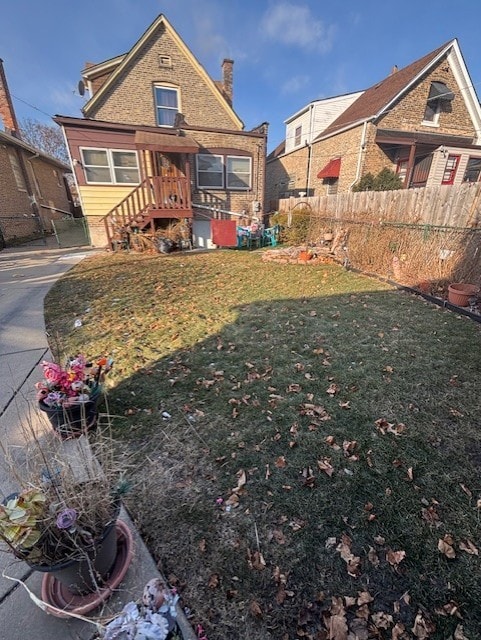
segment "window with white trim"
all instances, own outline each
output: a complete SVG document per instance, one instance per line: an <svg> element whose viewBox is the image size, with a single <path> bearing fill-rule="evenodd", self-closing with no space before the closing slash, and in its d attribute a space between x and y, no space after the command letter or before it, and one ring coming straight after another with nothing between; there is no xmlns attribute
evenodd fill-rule
<svg viewBox="0 0 481 640"><path fill-rule="evenodd" d="M82 164L85 174L87 184L139 184L139 173L137 155L135 151L104 149L92 148L81 148Z"/></svg>
<svg viewBox="0 0 481 640"><path fill-rule="evenodd" d="M226 176L227 180L226 183L227 189L248 190L251 186L251 157L231 156L226 156Z"/></svg>
<svg viewBox="0 0 481 640"><path fill-rule="evenodd" d="M158 126L166 126L173 127L174 125L176 115L179 111L179 92L177 88L163 85L158 85L154 87L154 94L156 110L156 118Z"/></svg>
<svg viewBox="0 0 481 640"><path fill-rule="evenodd" d="M252 165L252 159L248 156L244 156L205 154L199 154L196 156L197 178L197 186L201 189L218 189L241 190L249 190L251 187Z"/></svg>
<svg viewBox="0 0 481 640"><path fill-rule="evenodd" d="M299 126L295 128L295 135L294 146L298 147L301 143L302 127L302 125Z"/></svg>
<svg viewBox="0 0 481 640"><path fill-rule="evenodd" d="M443 176L442 180L442 184L453 184L456 174L457 168L459 163L460 157L459 155L449 155L447 159Z"/></svg>

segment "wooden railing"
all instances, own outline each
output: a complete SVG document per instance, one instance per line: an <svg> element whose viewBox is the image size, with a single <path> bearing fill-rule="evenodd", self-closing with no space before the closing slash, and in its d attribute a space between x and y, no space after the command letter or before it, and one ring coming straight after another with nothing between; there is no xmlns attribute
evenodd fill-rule
<svg viewBox="0 0 481 640"><path fill-rule="evenodd" d="M153 176L145 179L111 210L102 218L106 231L109 245L111 245L116 231L122 227L133 226L143 227L155 214L156 210L168 211L172 209L173 217L177 217L179 212L191 210L191 198L188 180L184 177L169 177Z"/></svg>

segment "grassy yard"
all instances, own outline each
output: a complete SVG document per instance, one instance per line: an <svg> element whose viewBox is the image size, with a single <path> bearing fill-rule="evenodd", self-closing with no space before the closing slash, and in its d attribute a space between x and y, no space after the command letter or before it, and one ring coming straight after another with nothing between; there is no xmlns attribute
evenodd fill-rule
<svg viewBox="0 0 481 640"><path fill-rule="evenodd" d="M325 640L481 638L481 523L481 437L479 411L480 325L387 285L333 266L262 264L259 252L228 251L205 254L150 255L142 254L101 255L83 261L56 284L46 299L47 329L62 353L112 354L115 360L108 397L118 449L137 456L128 506L150 550L191 611L193 624L202 623L210 640Z"/></svg>

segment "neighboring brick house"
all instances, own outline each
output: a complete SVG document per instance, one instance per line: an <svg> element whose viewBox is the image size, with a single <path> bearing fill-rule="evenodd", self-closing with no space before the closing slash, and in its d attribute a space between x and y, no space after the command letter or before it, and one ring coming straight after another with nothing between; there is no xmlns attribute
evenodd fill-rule
<svg viewBox="0 0 481 640"><path fill-rule="evenodd" d="M178 219L193 222L193 231L200 244L209 242L209 220L215 217L230 217L230 212L248 216L263 210L267 123L247 132L232 106L233 61L224 59L222 83L212 80L164 16L160 15L127 53L98 64L88 64L82 73L82 81L91 95L83 109L84 119L57 115L54 120L63 127L72 159L79 196L89 224L92 241L97 245L109 245L116 230L123 225L154 231L161 229Z"/></svg>
<svg viewBox="0 0 481 640"><path fill-rule="evenodd" d="M29 239L41 236L45 232L52 232L52 220L60 219L71 212L70 192L65 181L65 174L71 172L70 168L54 158L43 153L22 140L7 83L2 61L0 58L0 119L3 123L4 131L0 131L0 248Z"/></svg>
<svg viewBox="0 0 481 640"><path fill-rule="evenodd" d="M481 112L479 102L459 47L458 42L454 39L401 70L394 69L387 78L357 95L353 101L335 102L339 107L346 106L312 140L296 139L300 143L289 150L287 137L285 146L281 145L268 156L266 168L266 199L271 203L286 195L322 195L349 191L362 176L368 173L376 174L386 166L401 176L405 188L478 181L481 175ZM295 130L301 123L302 111L287 120L287 132ZM319 108L325 110L340 97L319 102Z"/></svg>

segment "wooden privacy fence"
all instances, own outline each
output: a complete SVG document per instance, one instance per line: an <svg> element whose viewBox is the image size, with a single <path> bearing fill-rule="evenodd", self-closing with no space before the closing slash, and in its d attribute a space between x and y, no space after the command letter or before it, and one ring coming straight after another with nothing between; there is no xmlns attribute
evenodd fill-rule
<svg viewBox="0 0 481 640"><path fill-rule="evenodd" d="M308 216L307 243L311 245L322 244L325 232L332 232L335 238L342 238L343 261L363 271L391 278L400 283L428 288L432 293L444 291L448 283L453 281L481 283L481 183L471 183L458 187L446 186L382 192L352 192L335 195L305 198L292 198L280 200L278 210L285 225L289 226L297 216Z"/></svg>
<svg viewBox="0 0 481 640"><path fill-rule="evenodd" d="M481 183L466 183L459 186L442 185L434 187L378 192L369 191L361 192L349 192L333 195L282 199L278 201L278 212L287 212L300 203L307 203L313 212L333 218L375 222L386 221L454 227L477 227L481 222Z"/></svg>

